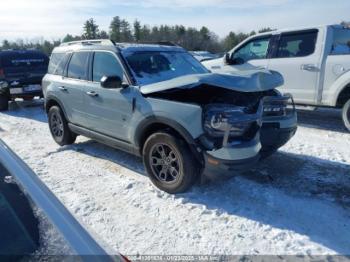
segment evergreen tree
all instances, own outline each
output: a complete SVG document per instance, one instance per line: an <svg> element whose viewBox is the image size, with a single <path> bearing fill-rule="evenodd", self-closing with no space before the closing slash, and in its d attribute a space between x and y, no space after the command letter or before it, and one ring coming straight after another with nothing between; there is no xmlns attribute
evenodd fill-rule
<svg viewBox="0 0 350 262"><path fill-rule="evenodd" d="M121 34L121 42L129 42L133 41L132 33L130 28L130 24L125 20L123 19L120 24Z"/></svg>
<svg viewBox="0 0 350 262"><path fill-rule="evenodd" d="M140 41L142 37L142 33L141 24L138 20L135 20L133 26L134 38L136 42Z"/></svg>
<svg viewBox="0 0 350 262"><path fill-rule="evenodd" d="M85 22L83 28L83 38L86 39L94 39L98 38L99 32L99 27L96 23L93 18L91 18Z"/></svg>
<svg viewBox="0 0 350 262"><path fill-rule="evenodd" d="M272 29L269 27L265 27L267 28L262 28L257 32L259 33L263 33L273 31L277 29Z"/></svg>
<svg viewBox="0 0 350 262"><path fill-rule="evenodd" d="M4 40L2 44L2 49L6 50L7 49L11 49L11 45L9 41L8 40Z"/></svg>
<svg viewBox="0 0 350 262"><path fill-rule="evenodd" d="M112 20L110 26L110 39L116 42L121 42L121 22L119 16L115 16Z"/></svg>
<svg viewBox="0 0 350 262"><path fill-rule="evenodd" d="M103 30L101 30L99 34L98 38L103 39L109 39L109 36L107 32Z"/></svg>
<svg viewBox="0 0 350 262"><path fill-rule="evenodd" d="M152 40L151 35L151 31L149 27L150 26L144 25L143 26L141 30L141 40L144 41L150 41Z"/></svg>

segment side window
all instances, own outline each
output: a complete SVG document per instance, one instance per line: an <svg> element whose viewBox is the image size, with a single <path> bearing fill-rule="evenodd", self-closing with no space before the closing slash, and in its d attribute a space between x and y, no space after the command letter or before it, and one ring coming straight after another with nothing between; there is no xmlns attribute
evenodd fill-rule
<svg viewBox="0 0 350 262"><path fill-rule="evenodd" d="M331 55L339 55L350 54L350 29L334 29L334 33L333 42L332 48Z"/></svg>
<svg viewBox="0 0 350 262"><path fill-rule="evenodd" d="M89 52L77 52L72 55L68 68L68 77L78 79L87 80L88 74L88 70Z"/></svg>
<svg viewBox="0 0 350 262"><path fill-rule="evenodd" d="M270 39L272 37L268 37L255 39L249 42L239 49L234 53L232 58L235 59L239 58L244 60L244 62L255 59L265 59L267 56Z"/></svg>
<svg viewBox="0 0 350 262"><path fill-rule="evenodd" d="M279 58L298 57L302 57L310 55L314 53L317 37L318 30L305 32L295 33L290 33L282 34L279 42L276 54L274 57Z"/></svg>
<svg viewBox="0 0 350 262"><path fill-rule="evenodd" d="M53 75L56 70L58 66L58 65L64 56L64 53L53 53L50 58L50 60L48 68L48 73Z"/></svg>
<svg viewBox="0 0 350 262"><path fill-rule="evenodd" d="M100 81L103 76L120 76L122 80L123 78L123 71L122 67L117 59L112 53L104 52L95 52L94 56L93 67L93 81L97 82L101 82Z"/></svg>
<svg viewBox="0 0 350 262"><path fill-rule="evenodd" d="M51 55L48 71L49 74L59 75L63 75L64 74L64 70L69 57L69 54L60 53L56 53Z"/></svg>

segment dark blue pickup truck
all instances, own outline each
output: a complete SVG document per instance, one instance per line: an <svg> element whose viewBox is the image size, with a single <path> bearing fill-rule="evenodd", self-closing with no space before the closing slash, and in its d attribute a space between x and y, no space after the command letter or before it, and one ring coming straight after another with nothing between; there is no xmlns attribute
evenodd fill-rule
<svg viewBox="0 0 350 262"><path fill-rule="evenodd" d="M8 108L8 102L16 98L22 98L26 100L30 100L37 96L42 96L41 80L47 71L49 59L44 53L36 50L5 50L0 52L0 111L7 110Z"/></svg>

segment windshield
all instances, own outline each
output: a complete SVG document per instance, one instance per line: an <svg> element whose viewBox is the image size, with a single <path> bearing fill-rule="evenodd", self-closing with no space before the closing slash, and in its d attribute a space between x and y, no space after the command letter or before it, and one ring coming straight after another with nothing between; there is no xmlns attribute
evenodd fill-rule
<svg viewBox="0 0 350 262"><path fill-rule="evenodd" d="M186 75L195 74L199 74L208 73L207 69L191 55L185 52L168 52L143 51L141 52L128 52L124 53L124 55L136 79L136 80L139 85L145 85L168 80L178 77Z"/></svg>

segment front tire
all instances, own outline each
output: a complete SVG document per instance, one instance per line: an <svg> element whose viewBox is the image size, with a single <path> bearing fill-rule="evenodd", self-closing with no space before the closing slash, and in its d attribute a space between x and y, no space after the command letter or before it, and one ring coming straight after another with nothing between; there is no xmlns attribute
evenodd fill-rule
<svg viewBox="0 0 350 262"><path fill-rule="evenodd" d="M74 143L76 139L76 135L69 129L67 120L66 119L60 107L56 106L52 106L49 110L48 117L49 126L51 134L56 143L62 146L64 145L68 145Z"/></svg>
<svg viewBox="0 0 350 262"><path fill-rule="evenodd" d="M8 109L8 105L9 99L7 95L2 94L2 96L0 93L0 111L7 111Z"/></svg>
<svg viewBox="0 0 350 262"><path fill-rule="evenodd" d="M197 162L187 145L183 140L165 132L159 132L150 136L146 141L143 150L143 161L148 174L153 184L160 189L168 193L173 194L184 192L193 186L199 174L199 167Z"/></svg>
<svg viewBox="0 0 350 262"><path fill-rule="evenodd" d="M342 118L345 126L350 132L350 98L345 104L343 107L342 114Z"/></svg>

